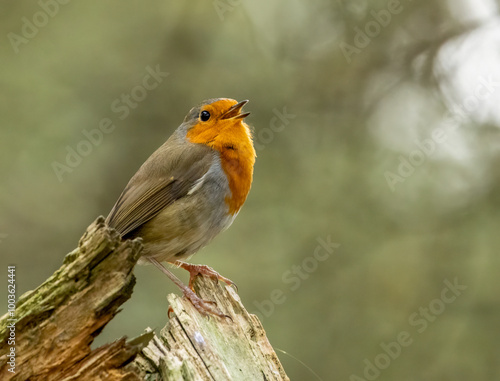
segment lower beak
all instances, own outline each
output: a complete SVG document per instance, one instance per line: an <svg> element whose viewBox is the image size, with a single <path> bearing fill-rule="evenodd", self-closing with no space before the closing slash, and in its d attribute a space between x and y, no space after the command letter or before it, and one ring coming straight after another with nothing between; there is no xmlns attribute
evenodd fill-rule
<svg viewBox="0 0 500 381"><path fill-rule="evenodd" d="M244 100L234 105L227 111L222 115L222 119L242 119L246 117L251 113L246 113L240 114L240 112L243 107L248 101L249 100Z"/></svg>

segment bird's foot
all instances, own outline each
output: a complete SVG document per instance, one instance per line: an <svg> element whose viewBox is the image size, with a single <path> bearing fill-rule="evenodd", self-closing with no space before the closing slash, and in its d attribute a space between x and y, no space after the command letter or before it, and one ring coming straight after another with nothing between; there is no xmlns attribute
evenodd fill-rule
<svg viewBox="0 0 500 381"><path fill-rule="evenodd" d="M154 258L147 258L152 263L158 268L174 282L182 291L184 295L201 314L207 316L214 315L220 317L232 319L229 315L224 314L217 308L217 304L212 301L208 301L204 300L197 295L195 293L191 288L185 285L173 274ZM170 306L167 314L170 319L170 314L174 311Z"/></svg>
<svg viewBox="0 0 500 381"><path fill-rule="evenodd" d="M196 265L181 261L176 261L172 263L178 267L180 267L186 270L190 273L189 288L194 291L193 281L196 276L200 274L209 276L222 281L230 286L234 286L237 290L236 284L231 280L221 275L210 267L205 265Z"/></svg>
<svg viewBox="0 0 500 381"><path fill-rule="evenodd" d="M190 288L186 287L183 291L184 296L187 298L196 309L199 312L203 315L206 316L214 315L222 318L226 318L233 319L228 315L224 314L217 308L217 304L212 301L208 301L204 300L194 293Z"/></svg>

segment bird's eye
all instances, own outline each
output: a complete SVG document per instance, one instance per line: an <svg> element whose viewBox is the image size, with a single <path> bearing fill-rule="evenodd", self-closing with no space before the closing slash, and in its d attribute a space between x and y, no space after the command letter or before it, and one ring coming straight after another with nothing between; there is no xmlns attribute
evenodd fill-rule
<svg viewBox="0 0 500 381"><path fill-rule="evenodd" d="M200 119L203 121L208 121L210 117L210 113L209 112L205 110L206 111L202 111L200 115Z"/></svg>

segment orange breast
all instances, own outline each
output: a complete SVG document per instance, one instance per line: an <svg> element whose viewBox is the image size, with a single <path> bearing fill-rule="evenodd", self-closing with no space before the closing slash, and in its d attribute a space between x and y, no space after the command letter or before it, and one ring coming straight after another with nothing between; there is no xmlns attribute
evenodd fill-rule
<svg viewBox="0 0 500 381"><path fill-rule="evenodd" d="M252 145L250 149L244 145L240 145L237 149L222 148L221 153L221 161L222 167L228 178L229 186L231 192L231 196L226 197L226 202L229 207L229 212L233 215L239 211L245 201L250 190L253 177L253 167L255 160L255 153Z"/></svg>
<svg viewBox="0 0 500 381"><path fill-rule="evenodd" d="M229 212L233 215L238 212L245 201L250 190L253 177L253 168L255 161L256 154L253 145L249 128L241 119L217 121L212 127L204 128L200 125L194 126L187 134L187 138L194 143L205 144L220 152L221 162L222 168L227 176L231 193L225 200L229 207Z"/></svg>

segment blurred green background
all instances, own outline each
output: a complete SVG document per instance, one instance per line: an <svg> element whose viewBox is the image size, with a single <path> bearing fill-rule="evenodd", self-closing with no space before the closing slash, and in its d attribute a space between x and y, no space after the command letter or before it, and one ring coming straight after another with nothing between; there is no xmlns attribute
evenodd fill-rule
<svg viewBox="0 0 500 381"><path fill-rule="evenodd" d="M494 0L404 1L229 1L70 1L66 3L38 2L1 1L0 86L1 141L0 270L6 284L8 263L17 265L18 295L39 285L57 269L95 217L107 214L125 185L141 164L172 133L192 106L212 96L248 99L258 156L251 194L233 226L191 260L209 265L236 282L247 309L260 315L272 345L290 354L278 353L291 380L500 380L499 283L500 170L500 43L499 2ZM153 266L136 267L137 284L132 297L98 339L98 343L140 334L146 326L161 328L166 323L167 293L179 291ZM83 143L104 118L111 119L116 128L93 143ZM141 88L144 77L155 68L165 73L154 90ZM320 239L341 245L330 252L317 249ZM80 160L66 161L71 149L83 154ZM7 310L6 285L0 293ZM128 106L123 95L133 97Z"/></svg>

